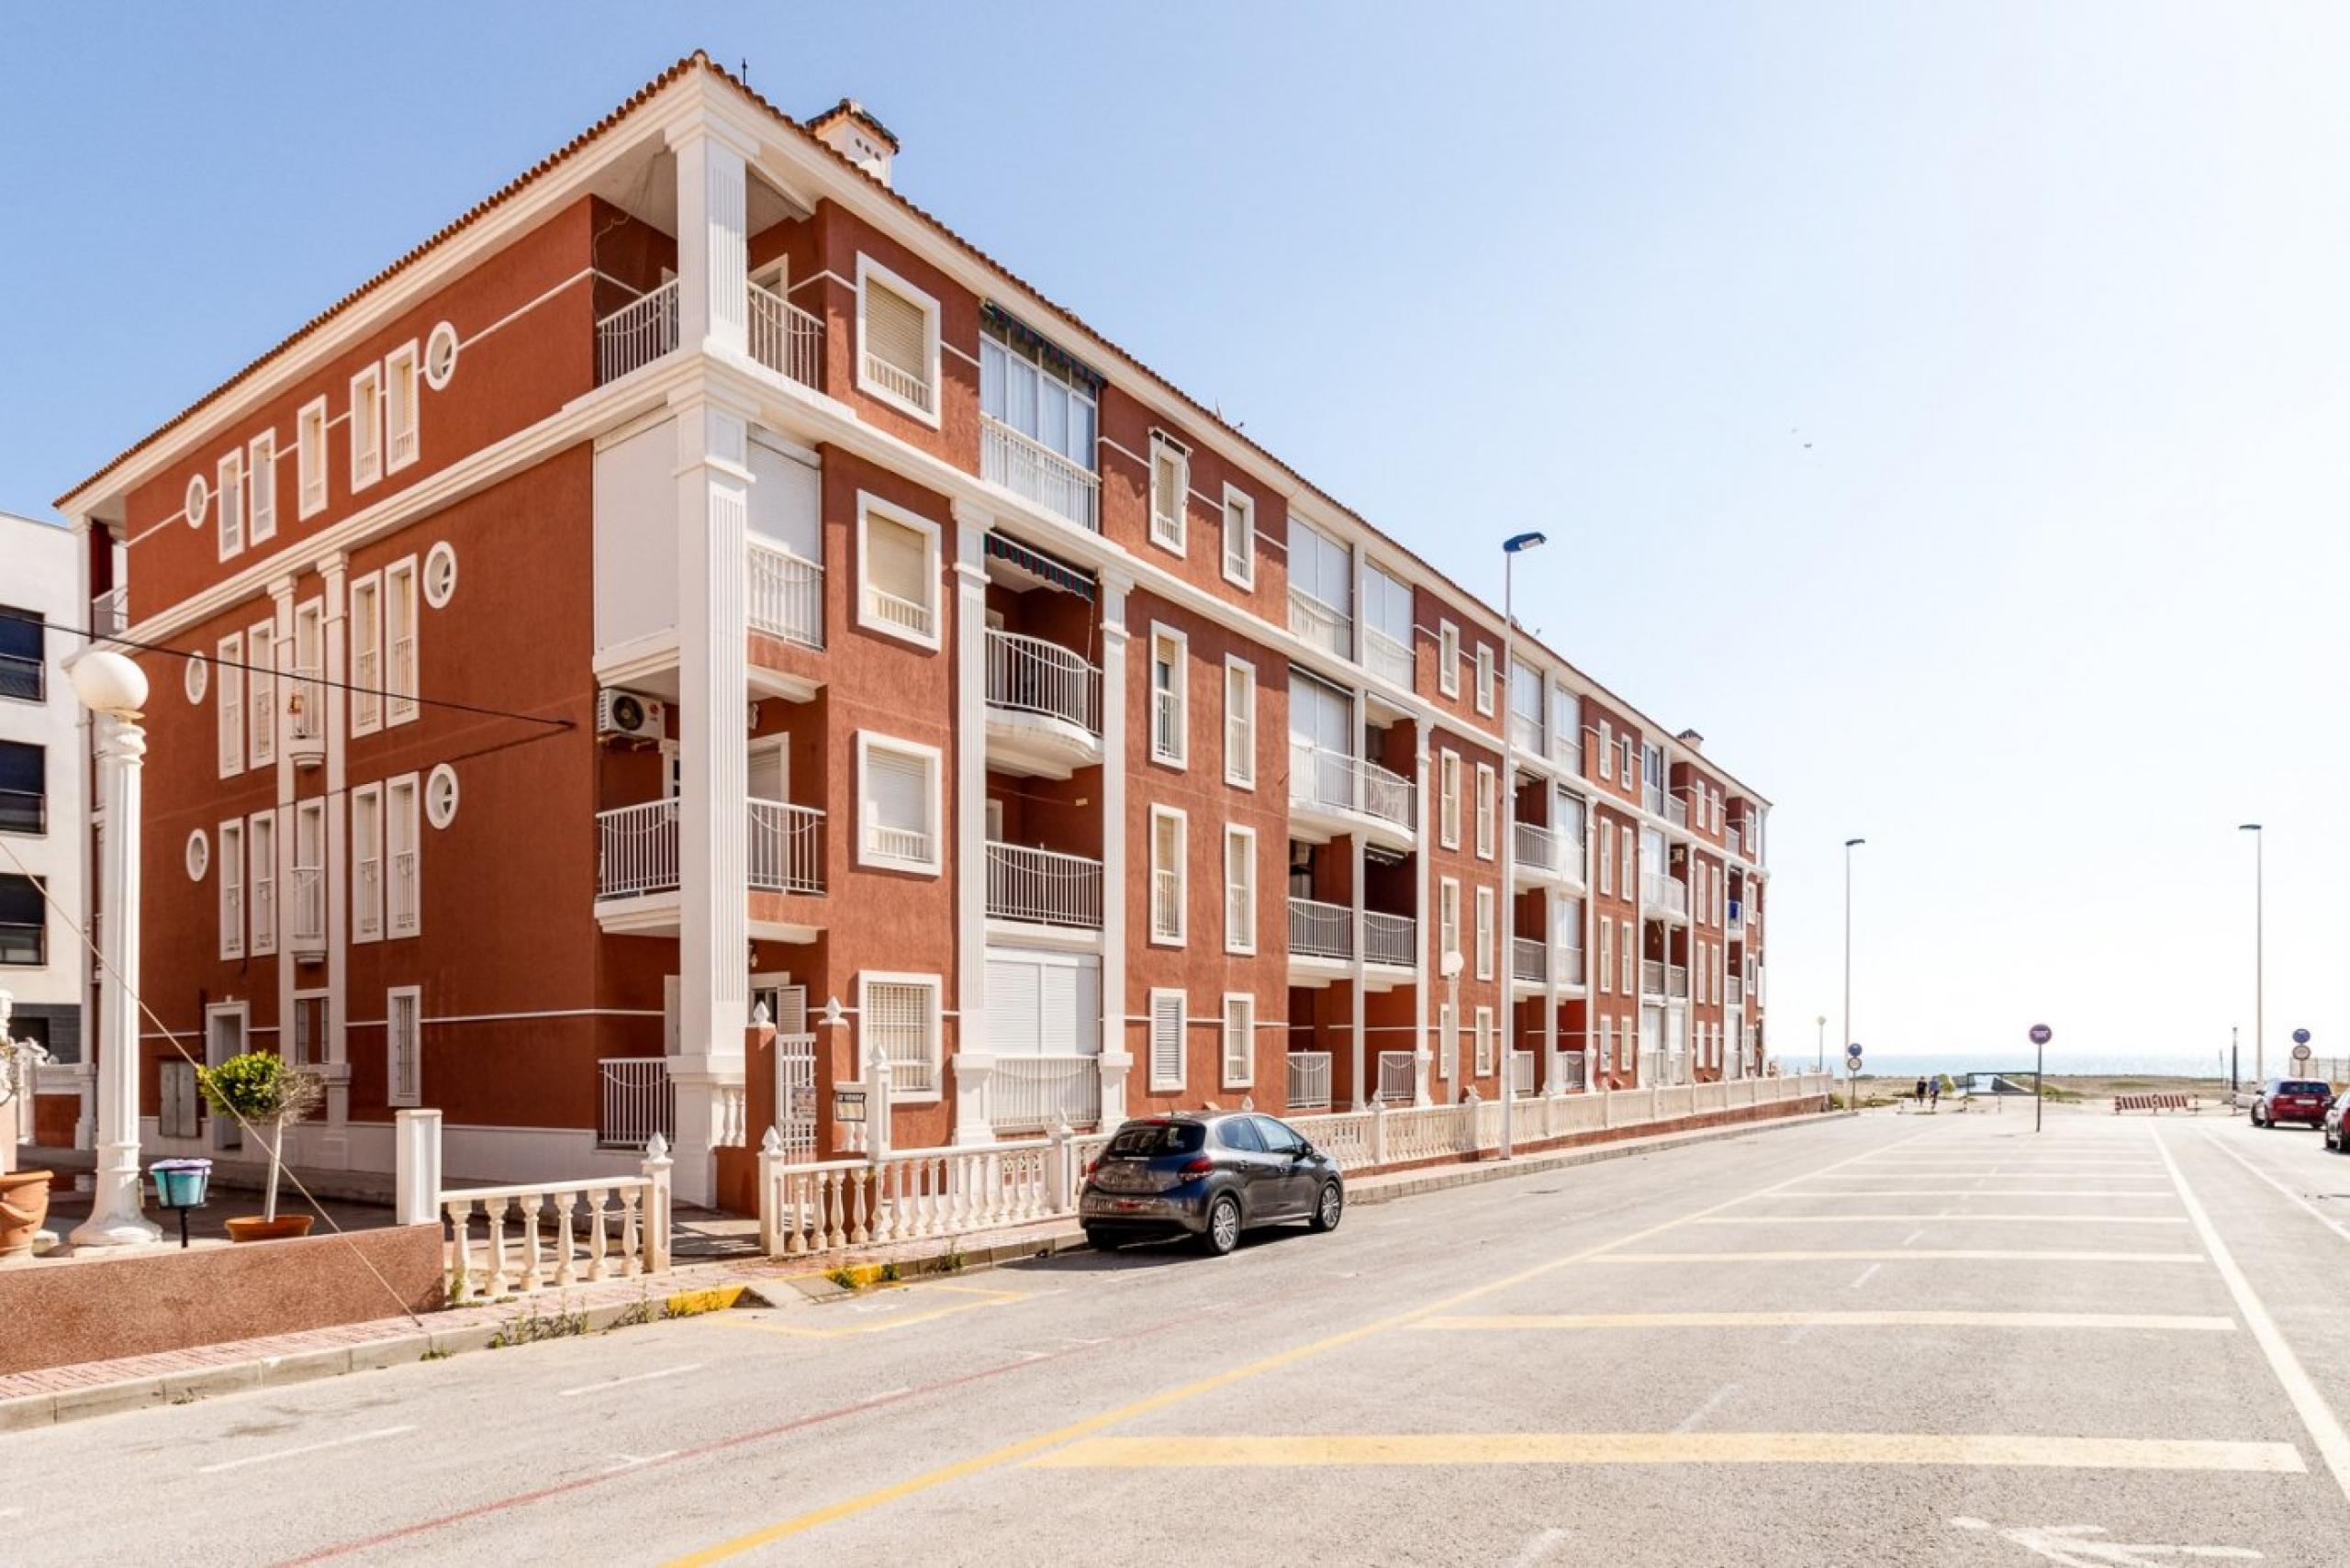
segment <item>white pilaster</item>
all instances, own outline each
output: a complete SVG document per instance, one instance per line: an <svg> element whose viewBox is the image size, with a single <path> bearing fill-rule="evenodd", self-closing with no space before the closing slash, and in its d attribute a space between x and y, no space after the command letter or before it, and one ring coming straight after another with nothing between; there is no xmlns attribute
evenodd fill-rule
<svg viewBox="0 0 2350 1568"><path fill-rule="evenodd" d="M691 352L702 346L744 357L747 352L747 158L755 151L755 142L713 118L704 117L672 129L667 139L676 164L680 348Z"/></svg>
<svg viewBox="0 0 2350 1568"><path fill-rule="evenodd" d="M1126 603L1133 582L1121 575L1103 573L1099 585L1102 655L1102 775L1101 811L1103 868L1101 1079L1102 1126L1113 1127L1125 1115L1125 1084L1134 1058L1126 1047L1125 1019L1133 1009L1126 992L1128 823L1127 809L1127 662L1129 633L1125 623Z"/></svg>
<svg viewBox="0 0 2350 1568"><path fill-rule="evenodd" d="M957 941L954 1142L966 1146L994 1142L989 1100L993 1054L986 1031L986 790L985 700L987 667L984 543L990 520L979 508L958 500L954 507L956 528L954 641L953 834Z"/></svg>
<svg viewBox="0 0 2350 1568"><path fill-rule="evenodd" d="M1429 790L1431 755L1427 724L1415 724L1415 879L1416 933L1414 993L1415 1104L1424 1106L1433 1103L1429 1084L1434 1054L1430 1039L1430 980L1429 946L1437 914L1431 902L1431 817Z"/></svg>
<svg viewBox="0 0 2350 1568"><path fill-rule="evenodd" d="M147 741L134 716L98 714L95 728L98 766L108 807L110 831L99 870L104 916L101 932L102 966L97 1036L97 1121L94 1186L89 1216L70 1237L76 1247L133 1245L159 1239L160 1228L143 1216L140 1159L140 1034L133 999L139 992L140 903L139 865L141 834L141 774Z"/></svg>
<svg viewBox="0 0 2350 1568"><path fill-rule="evenodd" d="M347 1025L351 1012L348 991L348 798L347 716L349 699L342 684L349 680L346 594L347 559L339 552L317 563L322 585L321 621L326 779L325 824L328 997L325 1038L326 1126L318 1142L319 1164L333 1168L348 1168L349 1075ZM280 984L288 1009L280 1014L280 1030L291 1030L290 991ZM292 969L290 949L281 935L281 971ZM285 758L287 748L281 734L277 752ZM281 830L280 841L290 845L291 832ZM370 1016L384 1015L371 1007Z"/></svg>
<svg viewBox="0 0 2350 1568"><path fill-rule="evenodd" d="M1359 831L1348 837L1350 852L1350 949L1353 955L1348 981L1352 999L1350 1049L1356 1109L1366 1107L1374 1096L1367 1091L1366 1064L1377 1059L1367 1048L1365 930L1364 925L1366 859L1362 834ZM1359 688L1352 692L1352 734L1357 753L1363 751L1366 735L1364 696ZM1363 806L1364 773L1360 764L1369 759L1358 754L1358 765L1352 771L1352 801L1359 812Z"/></svg>

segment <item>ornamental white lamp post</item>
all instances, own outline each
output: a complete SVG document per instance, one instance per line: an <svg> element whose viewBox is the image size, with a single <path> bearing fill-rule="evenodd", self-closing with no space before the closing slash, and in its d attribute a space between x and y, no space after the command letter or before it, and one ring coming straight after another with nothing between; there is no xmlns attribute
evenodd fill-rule
<svg viewBox="0 0 2350 1568"><path fill-rule="evenodd" d="M79 700L92 711L100 790L107 806L98 879L103 911L96 1082L96 1163L90 1216L70 1235L74 1247L132 1245L159 1240L160 1229L143 1216L140 1163L140 1052L135 1004L140 969L140 779L146 744L140 719L150 684L131 658L110 649L91 646L64 666Z"/></svg>
<svg viewBox="0 0 2350 1568"><path fill-rule="evenodd" d="M1500 827L1502 925L1500 940L1503 1030L1500 1071L1499 1156L1505 1160L1513 1157L1516 1004L1515 991L1515 910L1514 867L1516 812L1515 747L1514 567L1516 554L1547 543L1545 534L1529 531L1505 540L1505 637L1502 711L1504 743L1500 787L1503 798Z"/></svg>

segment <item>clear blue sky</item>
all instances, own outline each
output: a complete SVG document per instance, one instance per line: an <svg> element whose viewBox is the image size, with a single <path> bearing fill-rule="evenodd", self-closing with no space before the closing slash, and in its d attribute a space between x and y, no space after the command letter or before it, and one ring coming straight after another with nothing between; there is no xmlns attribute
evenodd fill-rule
<svg viewBox="0 0 2350 1568"><path fill-rule="evenodd" d="M1546 638L1774 797L1774 1046L1796 1049L1840 1004L1841 840L1863 834L1854 1034L1886 1051L1982 1053L2044 1015L2075 1050L2216 1052L2251 1015L2251 857L2238 821L2269 823L2270 1036L2300 1022L2350 1054L2339 986L2350 836L2342 830L2350 294L2350 7L1860 4L1835 6L1022 7L1016 26L988 6L624 6L18 9L0 40L7 374L0 378L0 508L30 510L699 44L800 114L853 93L904 139L900 186L1427 555L1498 599L1498 539L1528 525L1551 533L1520 590Z"/></svg>

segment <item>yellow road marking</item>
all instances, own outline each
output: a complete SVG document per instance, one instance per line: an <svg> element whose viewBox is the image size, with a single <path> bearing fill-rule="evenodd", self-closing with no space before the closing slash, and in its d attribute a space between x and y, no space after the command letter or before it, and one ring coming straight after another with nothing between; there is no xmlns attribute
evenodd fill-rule
<svg viewBox="0 0 2350 1568"><path fill-rule="evenodd" d="M1598 1256L1609 1249L1647 1240L1695 1218L1717 1214L1752 1194L1743 1195L1525 1269L1425 1305L1198 1379L1058 1428L801 1514L672 1560L666 1568L700 1568L988 1470L1003 1467L1108 1428L1231 1384L1326 1353L1514 1287ZM1808 1173L1814 1175L1839 1169L1866 1156L1853 1156Z"/></svg>
<svg viewBox="0 0 2350 1568"><path fill-rule="evenodd" d="M2227 1316L2085 1313L1920 1310L1817 1311L1698 1312L1599 1314L1450 1316L1430 1318L1416 1327L1428 1330L1559 1330L1694 1327L1866 1327L2089 1329L2232 1332L2238 1325Z"/></svg>
<svg viewBox="0 0 2350 1568"><path fill-rule="evenodd" d="M1611 1253L1595 1260L1601 1262L1695 1264L1740 1261L1887 1260L2016 1260L2165 1263L2200 1263L2207 1260L2201 1253L2041 1249L1866 1249L1704 1252Z"/></svg>
<svg viewBox="0 0 2350 1568"><path fill-rule="evenodd" d="M1108 1437L1089 1439L1028 1462L1031 1468L1103 1469L1410 1465L1777 1463L2076 1468L2304 1473L2299 1450L2291 1443L2009 1435L1832 1433L1565 1433Z"/></svg>
<svg viewBox="0 0 2350 1568"><path fill-rule="evenodd" d="M827 1338L866 1335L894 1330L970 1311L1006 1305L1024 1299L1026 1293L982 1290L973 1287L938 1285L924 1287L924 1294L934 1291L968 1294L984 1298L869 1322L829 1327L800 1327L788 1324L730 1316L721 1321L727 1327L803 1338Z"/></svg>
<svg viewBox="0 0 2350 1568"><path fill-rule="evenodd" d="M1941 1222L1975 1222L2183 1226L2188 1223L2183 1215L2166 1216L2023 1213L1947 1213L1875 1214L1830 1213L1805 1215L1757 1215L1719 1216L1691 1222L1707 1226L1796 1225L1877 1222L1923 1224Z"/></svg>

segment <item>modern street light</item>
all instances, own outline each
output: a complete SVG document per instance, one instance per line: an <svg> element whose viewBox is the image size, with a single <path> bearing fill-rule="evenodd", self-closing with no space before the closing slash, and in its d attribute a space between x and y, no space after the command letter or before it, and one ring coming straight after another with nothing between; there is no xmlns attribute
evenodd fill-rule
<svg viewBox="0 0 2350 1568"><path fill-rule="evenodd" d="M2265 1083L2265 944L2264 833L2260 823L2241 823L2239 831L2254 834L2255 848L2255 1086Z"/></svg>
<svg viewBox="0 0 2350 1568"><path fill-rule="evenodd" d="M140 1052L135 1004L140 975L140 783L146 743L139 719L150 688L144 673L130 658L109 648L89 647L64 666L79 700L93 712L99 787L107 807L99 870L101 921L95 1170L89 1217L70 1235L74 1247L132 1245L158 1241L161 1228L143 1216L140 1163Z"/></svg>
<svg viewBox="0 0 2350 1568"><path fill-rule="evenodd" d="M1828 1021L1825 1014L1819 1014L1816 1019L1818 1033L1816 1050L1817 1058L1816 1070L1825 1072L1824 1034L1825 1025Z"/></svg>
<svg viewBox="0 0 2350 1568"><path fill-rule="evenodd" d="M1852 1041L1851 1024L1852 969L1852 850L1865 844L1865 838L1852 837L1844 842L1844 868L1845 871L1843 1014L1842 1042L1848 1052Z"/></svg>
<svg viewBox="0 0 2350 1568"><path fill-rule="evenodd" d="M1528 531L1505 540L1505 636L1502 710L1504 742L1500 788L1502 791L1500 869L1502 913L1499 968L1503 985L1503 1019L1499 1090L1501 1102L1499 1143L1500 1159L1508 1159L1513 1156L1514 1075L1516 1047L1514 851L1516 800L1515 754L1514 566L1517 554L1548 543L1544 533Z"/></svg>

